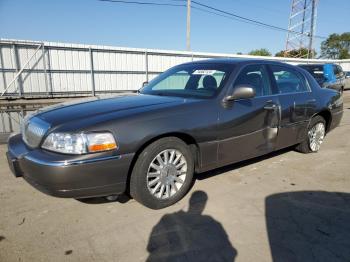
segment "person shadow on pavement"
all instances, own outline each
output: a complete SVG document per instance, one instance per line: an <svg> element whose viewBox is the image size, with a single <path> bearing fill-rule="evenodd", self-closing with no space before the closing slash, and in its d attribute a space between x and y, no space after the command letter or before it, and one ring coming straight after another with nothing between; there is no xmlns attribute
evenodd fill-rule
<svg viewBox="0 0 350 262"><path fill-rule="evenodd" d="M187 212L182 210L171 214L165 214L153 228L148 242L147 249L149 256L146 261L165 261L169 262L174 261L234 261L237 254L236 250L232 245L222 225L210 216L201 214L204 210L208 197L206 193L202 191L195 191L192 195L189 201L189 208Z"/></svg>

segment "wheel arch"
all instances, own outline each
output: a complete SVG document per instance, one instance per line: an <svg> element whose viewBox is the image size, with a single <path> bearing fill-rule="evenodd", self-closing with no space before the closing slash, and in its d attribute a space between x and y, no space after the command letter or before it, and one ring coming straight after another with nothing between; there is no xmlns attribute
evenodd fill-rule
<svg viewBox="0 0 350 262"><path fill-rule="evenodd" d="M195 167L194 165L195 171L199 165L200 153L199 146L194 137L186 133L178 132L170 132L153 137L144 142L135 153L129 168L127 180L126 192L129 193L130 185L130 180L133 169L136 162L139 156L145 148L154 142L160 139L168 137L175 137L181 140L186 143L189 147L192 153Z"/></svg>
<svg viewBox="0 0 350 262"><path fill-rule="evenodd" d="M314 117L318 115L323 117L325 119L326 123L326 133L328 132L331 126L332 120L332 116L331 112L327 109L325 109L319 112L312 116Z"/></svg>

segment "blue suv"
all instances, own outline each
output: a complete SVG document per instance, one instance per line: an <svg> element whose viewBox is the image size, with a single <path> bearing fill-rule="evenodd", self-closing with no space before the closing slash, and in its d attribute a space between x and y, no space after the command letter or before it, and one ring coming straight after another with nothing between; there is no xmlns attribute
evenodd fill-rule
<svg viewBox="0 0 350 262"><path fill-rule="evenodd" d="M345 74L340 66L335 64L329 63L325 64L302 64L298 66L304 69L310 73L320 85L321 87L334 89L337 90L342 93L344 91L345 83Z"/></svg>

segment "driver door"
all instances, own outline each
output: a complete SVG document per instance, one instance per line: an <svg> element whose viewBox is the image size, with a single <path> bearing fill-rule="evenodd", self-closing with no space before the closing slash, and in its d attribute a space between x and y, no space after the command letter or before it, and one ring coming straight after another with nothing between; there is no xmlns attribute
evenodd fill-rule
<svg viewBox="0 0 350 262"><path fill-rule="evenodd" d="M227 164L237 162L246 159L265 154L274 150L278 131L280 106L279 105L278 96L274 94L266 66L262 64L254 64L246 66L241 70L233 84L233 89L239 85L248 85L254 88L256 95L254 98L246 99L240 99L229 102L222 107L219 118L219 141L218 158L221 164Z"/></svg>

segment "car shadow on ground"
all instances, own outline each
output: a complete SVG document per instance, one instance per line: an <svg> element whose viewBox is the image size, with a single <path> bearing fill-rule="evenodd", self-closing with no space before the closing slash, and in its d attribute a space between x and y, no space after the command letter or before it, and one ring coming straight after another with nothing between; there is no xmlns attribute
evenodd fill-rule
<svg viewBox="0 0 350 262"><path fill-rule="evenodd" d="M90 198L76 199L78 201L85 204L102 204L114 202L122 203L123 204L129 202L131 199L131 197L126 194L125 194L117 196L117 199L113 200L109 200L105 197L94 197Z"/></svg>
<svg viewBox="0 0 350 262"><path fill-rule="evenodd" d="M268 196L265 200L266 216L266 222L268 235L272 257L274 262L297 261L350 261L350 193L329 192L321 191L301 191L299 192L289 192L276 194Z"/></svg>
<svg viewBox="0 0 350 262"><path fill-rule="evenodd" d="M150 235L147 247L147 251L149 252L149 256L146 261L224 261L234 261L237 254L236 250L232 245L222 225L211 216L202 214L208 199L207 193L201 191L195 191L190 197L188 211L181 210L173 213L164 215L160 220L153 228Z"/></svg>

